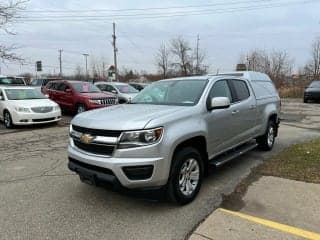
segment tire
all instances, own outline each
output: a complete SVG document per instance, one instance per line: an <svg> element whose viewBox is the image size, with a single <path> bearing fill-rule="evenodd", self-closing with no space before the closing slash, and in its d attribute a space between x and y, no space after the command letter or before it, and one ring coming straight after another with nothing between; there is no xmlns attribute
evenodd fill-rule
<svg viewBox="0 0 320 240"><path fill-rule="evenodd" d="M10 115L9 111L4 111L3 116L4 123L5 127L9 129L13 127L14 125L12 121L11 115Z"/></svg>
<svg viewBox="0 0 320 240"><path fill-rule="evenodd" d="M86 111L86 108L84 104L80 103L81 104L77 104L76 113L79 114Z"/></svg>
<svg viewBox="0 0 320 240"><path fill-rule="evenodd" d="M303 102L306 103L308 103L310 101L306 98L304 98Z"/></svg>
<svg viewBox="0 0 320 240"><path fill-rule="evenodd" d="M266 131L264 135L257 138L258 147L262 150L267 151L273 150L272 149L274 145L276 133L276 125L274 121L271 120L268 122L268 126Z"/></svg>
<svg viewBox="0 0 320 240"><path fill-rule="evenodd" d="M201 155L197 150L191 147L186 147L176 152L173 158L173 163L168 183L167 194L170 201L183 205L187 204L193 201L197 195L201 187L203 176L204 169L202 160Z"/></svg>

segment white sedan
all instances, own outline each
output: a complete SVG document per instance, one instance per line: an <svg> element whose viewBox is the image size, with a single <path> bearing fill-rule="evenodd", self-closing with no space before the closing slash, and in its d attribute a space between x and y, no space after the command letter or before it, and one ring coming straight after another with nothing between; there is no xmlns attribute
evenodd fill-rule
<svg viewBox="0 0 320 240"><path fill-rule="evenodd" d="M10 128L16 125L26 125L47 123L56 122L61 120L61 111L59 105L49 99L37 90L33 88L27 87L0 86L0 118L4 123L5 127Z"/></svg>

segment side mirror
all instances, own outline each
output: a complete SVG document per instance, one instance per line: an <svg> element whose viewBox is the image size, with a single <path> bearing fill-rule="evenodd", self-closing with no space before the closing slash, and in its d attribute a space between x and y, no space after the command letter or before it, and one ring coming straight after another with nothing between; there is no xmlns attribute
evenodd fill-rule
<svg viewBox="0 0 320 240"><path fill-rule="evenodd" d="M230 102L229 98L225 97L216 97L212 98L210 103L209 106L209 110L218 109L222 109L229 108L231 103Z"/></svg>
<svg viewBox="0 0 320 240"><path fill-rule="evenodd" d="M0 101L4 100L3 96L0 96Z"/></svg>
<svg viewBox="0 0 320 240"><path fill-rule="evenodd" d="M72 92L70 88L69 88L64 91L67 93L71 93Z"/></svg>

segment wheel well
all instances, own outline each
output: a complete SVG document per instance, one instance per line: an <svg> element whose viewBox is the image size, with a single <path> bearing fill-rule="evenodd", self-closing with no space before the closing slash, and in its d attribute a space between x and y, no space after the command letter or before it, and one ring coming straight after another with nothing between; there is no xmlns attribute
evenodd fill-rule
<svg viewBox="0 0 320 240"><path fill-rule="evenodd" d="M185 147L192 147L198 150L201 155L204 165L204 169L206 174L207 173L208 167L208 157L206 140L204 136L198 136L190 139L186 140L178 145L175 150L173 156L177 153L176 152Z"/></svg>
<svg viewBox="0 0 320 240"><path fill-rule="evenodd" d="M269 117L269 121L274 121L272 122L277 123L277 114L273 114Z"/></svg>

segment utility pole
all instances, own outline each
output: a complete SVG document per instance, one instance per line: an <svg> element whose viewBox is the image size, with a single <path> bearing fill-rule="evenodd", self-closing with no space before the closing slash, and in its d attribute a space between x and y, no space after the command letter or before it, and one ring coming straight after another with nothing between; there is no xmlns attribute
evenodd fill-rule
<svg viewBox="0 0 320 240"><path fill-rule="evenodd" d="M118 50L116 46L116 37L115 28L115 24L113 21L113 36L112 34L113 42L112 42L114 53L114 60L115 76L115 80L118 81L119 81L118 76L117 61L117 52Z"/></svg>
<svg viewBox="0 0 320 240"><path fill-rule="evenodd" d="M199 34L197 35L197 39L196 54L196 75L199 74L199 40L200 42Z"/></svg>
<svg viewBox="0 0 320 240"><path fill-rule="evenodd" d="M59 77L62 78L62 54L63 50L62 49L58 50L59 52L59 64L60 68Z"/></svg>
<svg viewBox="0 0 320 240"><path fill-rule="evenodd" d="M85 54L87 53L83 54L83 55L85 58L85 64L86 74L87 82L89 80L88 71L87 59L89 55L90 54Z"/></svg>

